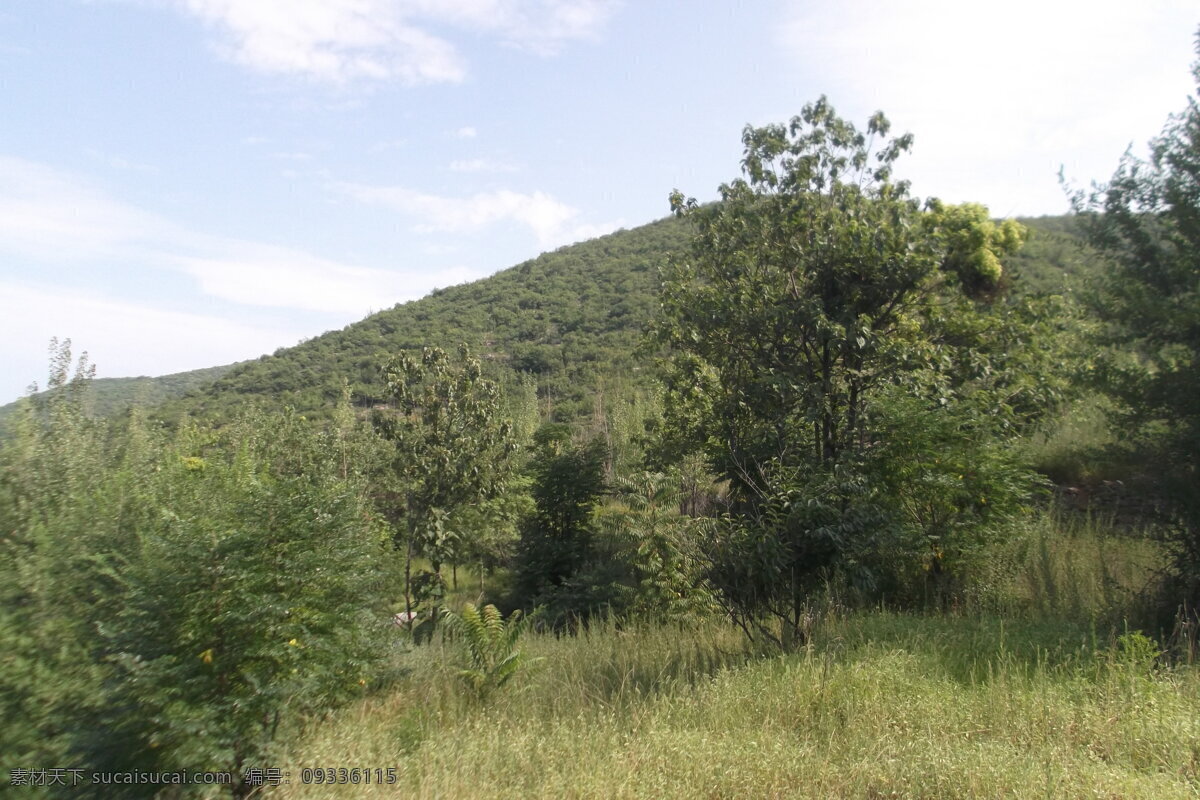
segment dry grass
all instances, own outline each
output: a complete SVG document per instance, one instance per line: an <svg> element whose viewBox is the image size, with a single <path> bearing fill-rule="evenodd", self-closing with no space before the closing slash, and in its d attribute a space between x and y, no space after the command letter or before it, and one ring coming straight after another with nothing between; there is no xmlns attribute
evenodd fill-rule
<svg viewBox="0 0 1200 800"><path fill-rule="evenodd" d="M1200 672L1157 664L1139 641L1066 625L1032 622L1019 625L982 617L919 617L878 612L828 620L818 627L808 650L782 657L754 656L725 625L715 621L696 630L602 626L574 640L538 634L527 641L528 654L542 659L485 707L463 700L438 644L403 656L413 671L395 687L316 727L288 758L293 784L274 793L281 798L385 796L465 798L526 797L1051 797L1194 798L1200 790ZM299 785L304 766L396 767L398 784L388 787Z"/></svg>

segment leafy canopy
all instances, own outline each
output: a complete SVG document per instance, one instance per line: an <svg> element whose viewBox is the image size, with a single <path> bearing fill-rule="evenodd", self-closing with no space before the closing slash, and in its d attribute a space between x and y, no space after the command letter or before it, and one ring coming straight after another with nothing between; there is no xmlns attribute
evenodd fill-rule
<svg viewBox="0 0 1200 800"><path fill-rule="evenodd" d="M1000 257L1019 246L1024 232L1017 223L992 224L981 205L947 206L933 200L923 209L905 182L892 180L893 163L911 147L912 135L890 137L890 125L882 113L871 117L865 132L837 116L823 97L786 126L746 127L743 178L720 187L721 202L703 208L677 191L670 196L673 211L695 222L696 237L689 257L673 261L664 276L659 340L674 354L667 371L668 423L683 440L702 444L717 470L745 494L763 490L767 465L834 464L868 440L868 401L884 384L928 374L945 366L937 306L948 290L982 298L1001 287Z"/></svg>
<svg viewBox="0 0 1200 800"><path fill-rule="evenodd" d="M1025 230L1015 222L993 223L981 205L948 206L933 199L923 205L893 173L895 162L913 144L911 135L892 136L887 118L876 113L863 131L839 117L823 97L786 124L744 129L743 177L720 187L721 202L703 207L676 191L671 196L672 210L695 225L691 253L674 260L664 274L657 339L666 349L664 427L667 451L702 451L716 474L730 482L733 513L710 549L710 577L736 617L752 621L764 610L783 620L782 639L801 622L804 594L817 576L837 568L875 584L882 565L870 555L907 544L941 563L939 543L978 515L971 502L959 502L971 486L947 489L937 513L914 513L910 487L884 479L896 463L955 442L945 431L995 428L989 425L924 424L909 428L908 452L883 447L894 398L912 396L906 414L945 415L966 403L1015 416L1015 401L1027 388L996 378L1020 351L1022 315L997 313L1007 282L1001 259L1021 245ZM997 457L996 486L1014 486L1010 461Z"/></svg>
<svg viewBox="0 0 1200 800"><path fill-rule="evenodd" d="M405 351L393 357L383 369L391 407L378 412L375 419L382 434L395 445L394 469L399 483L399 497L410 534L418 537L436 565L446 548L447 516L462 508L476 505L496 496L504 487L516 448L509 421L501 419L500 390L496 383L483 377L480 364L464 344L460 349L458 366L453 363L443 349L424 347L419 358Z"/></svg>

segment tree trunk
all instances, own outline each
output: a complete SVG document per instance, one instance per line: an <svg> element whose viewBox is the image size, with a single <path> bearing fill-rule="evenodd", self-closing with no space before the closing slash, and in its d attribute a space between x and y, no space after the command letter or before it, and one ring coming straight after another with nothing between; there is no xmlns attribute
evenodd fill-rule
<svg viewBox="0 0 1200 800"><path fill-rule="evenodd" d="M411 626L412 616L411 587L411 570L413 551L413 539L412 532L410 529L407 544L405 566L405 606L406 618Z"/></svg>

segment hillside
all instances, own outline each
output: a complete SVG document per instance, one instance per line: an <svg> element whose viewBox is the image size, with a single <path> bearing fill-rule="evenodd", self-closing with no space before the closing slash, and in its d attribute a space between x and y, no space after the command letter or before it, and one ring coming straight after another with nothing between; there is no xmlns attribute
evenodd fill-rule
<svg viewBox="0 0 1200 800"><path fill-rule="evenodd" d="M682 222L668 218L547 253L482 280L433 292L429 296L382 311L351 325L235 367L215 381L165 405L161 413L169 418L185 412L206 418L222 417L235 405L253 399L291 405L307 415L322 416L339 395L343 378L348 379L358 404L371 405L380 396L379 366L388 355L402 349L433 345L451 348L464 340L484 356L495 376L508 383L522 372L536 380L543 411L567 421L592 412L594 392L601 383L641 384L645 369L633 353L656 306L657 271L671 253L685 252L690 234ZM1066 217L1024 219L1031 233L1025 250L1009 264L1021 288L1030 291L1059 291L1090 265Z"/></svg>
<svg viewBox="0 0 1200 800"><path fill-rule="evenodd" d="M203 386L210 384L238 366L238 363L204 368L155 377L94 378L89 384L88 399L91 413L100 417L114 416L123 412L132 405L157 406ZM0 428L4 425L18 404L14 402L0 407ZM34 394L35 401L42 393Z"/></svg>
<svg viewBox="0 0 1200 800"><path fill-rule="evenodd" d="M1029 235L1023 248L1009 259L1008 267L1019 279L1018 288L1023 291L1056 293L1080 288L1087 278L1094 273L1098 262L1095 255L1082 243L1082 233L1076 216L1065 215L1017 219L1029 229Z"/></svg>
<svg viewBox="0 0 1200 800"><path fill-rule="evenodd" d="M385 357L401 349L433 345L451 348L464 341L483 356L494 375L506 381L523 372L535 378L544 407L563 420L591 411L590 398L600 379L636 380L641 370L633 352L655 307L658 269L669 253L686 249L689 235L683 224L671 218L630 230L625 230L548 253L482 280L437 291L425 297L369 316L361 321L237 367L213 383L165 406L164 416L186 412L207 418L223 416L233 405L254 398L291 405L308 415L320 415L339 395L343 378L349 379L356 401L367 406L380 396L379 368Z"/></svg>
<svg viewBox="0 0 1200 800"><path fill-rule="evenodd" d="M687 250L689 231L680 221L668 218L630 230L625 230L550 252L482 280L441 290L256 360L157 377L107 378L92 381L92 412L100 417L120 413L134 403L158 407L161 418L172 419L186 413L209 419L224 417L236 405L251 399L293 406L309 416L323 416L340 393L343 378L349 380L357 403L371 405L380 394L379 367L386 357L400 349L434 345L451 348L463 340L483 354L494 376L509 384L522 372L535 379L543 411L565 421L590 413L598 385L641 385L647 372L633 353L656 307L657 271L670 254ZM1092 263L1081 246L1071 217L1022 218L1031 231L1026 247L1008 264L1020 291L1057 291L1078 284ZM0 426L16 406L0 406Z"/></svg>

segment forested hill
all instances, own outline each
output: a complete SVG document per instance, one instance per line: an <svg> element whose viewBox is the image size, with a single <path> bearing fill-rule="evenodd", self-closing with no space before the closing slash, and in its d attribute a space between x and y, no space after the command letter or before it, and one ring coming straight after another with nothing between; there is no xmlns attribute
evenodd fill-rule
<svg viewBox="0 0 1200 800"><path fill-rule="evenodd" d="M98 378L90 382L87 406L91 414L101 417L113 416L123 412L132 405L156 406L183 395L193 390L210 384L240 364L231 364L211 367L154 377L145 376L112 378ZM15 402L0 407L0 428L4 425L16 406Z"/></svg>
<svg viewBox="0 0 1200 800"><path fill-rule="evenodd" d="M1017 291L1056 293L1081 288L1085 279L1094 275L1099 266L1098 255L1083 244L1083 231L1078 217L1071 215L1018 218L1028 229L1029 234L1025 245L1014 255L1008 258L1007 268L1017 278Z"/></svg>
<svg viewBox="0 0 1200 800"><path fill-rule="evenodd" d="M451 350L464 341L483 357L486 367L505 382L523 372L536 382L543 410L551 410L557 419L572 419L592 410L592 396L600 383L639 383L644 371L634 354L643 330L657 305L658 271L670 252L681 252L688 247L689 233L683 222L668 218L631 230L624 230L542 255L485 279L433 292L428 296L372 315L359 322L239 366L215 382L163 407L162 412L168 418L182 411L217 419L251 398L259 398L277 405L287 404L308 415L322 415L340 395L343 378L349 380L356 402L367 406L380 397L380 366L388 356L402 349L436 345Z"/></svg>
<svg viewBox="0 0 1200 800"><path fill-rule="evenodd" d="M491 372L508 384L523 373L536 382L542 410L566 421L591 413L597 388L620 391L644 384L649 369L634 352L657 305L658 270L670 254L687 250L690 233L684 223L668 218L631 230L624 230L551 252L476 282L440 290L257 360L158 378L101 379L93 382L95 414L118 413L134 401L158 406L162 419L177 419L182 412L210 419L226 418L237 407L255 399L275 406L290 405L309 416L324 416L340 394L343 378L349 381L357 402L367 406L381 394L380 365L399 349L435 345L450 349L465 341L483 356ZM1055 291L1074 282L1090 265L1068 216L1021 220L1031 229L1028 243L1008 265L1022 290ZM10 407L0 408L1 418Z"/></svg>

